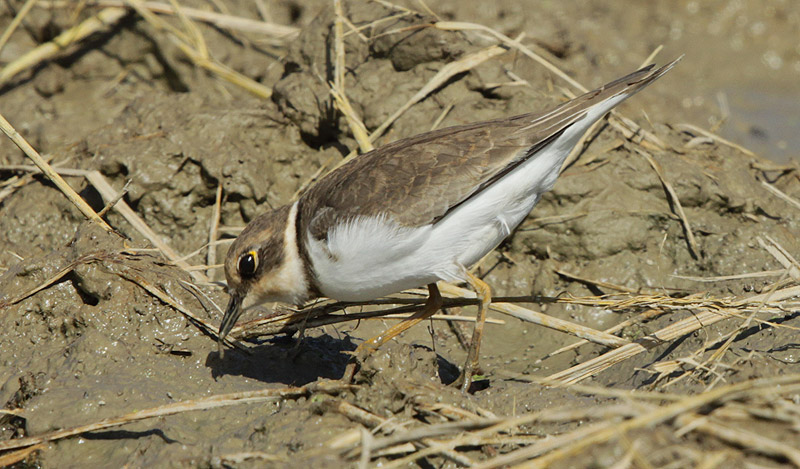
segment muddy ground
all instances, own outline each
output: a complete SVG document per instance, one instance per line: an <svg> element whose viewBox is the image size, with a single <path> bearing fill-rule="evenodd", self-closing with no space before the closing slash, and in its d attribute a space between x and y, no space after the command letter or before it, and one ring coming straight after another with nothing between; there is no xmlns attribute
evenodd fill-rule
<svg viewBox="0 0 800 469"><path fill-rule="evenodd" d="M764 186L765 182L797 200L800 192L796 162L800 71L800 12L791 1L652 2L622 5L605 2L445 2L407 4L419 14L376 2L345 2L344 15L361 31L345 36L347 96L369 131L376 128L448 63L495 43L490 35L431 28L436 19L480 23L515 38L590 88L634 70L660 44L659 63L687 54L675 70L619 109L664 143L660 148L606 124L516 232L477 270L499 295L536 297L522 306L602 331L654 308L660 312L617 333L633 341L701 312L702 307L677 307L679 299L707 297L712 304L790 288L798 281L774 253L777 245L797 258L800 209ZM1 85L0 113L56 167L99 171L118 192L128 183L124 200L170 246L193 266L205 265L210 228L220 187L220 238L226 240L256 214L291 201L299 189L358 146L346 119L336 111L325 81L333 78L333 8L326 2L264 2L268 21L300 28L289 40L192 21L213 59L273 90L270 99L259 98L198 65L164 32L135 13ZM303 385L340 378L355 346L396 321L381 319L309 328L299 343L288 335L254 338L220 356L213 336L142 287L155 286L215 328L221 316L211 305L228 301L223 290L165 261L117 210L105 217L126 239L89 224L54 185L15 166L31 162L5 137L0 144L0 404L19 413L0 417L3 440L45 433L153 407L225 393ZM521 446L572 433L591 423L625 421L677 396L695 396L726 385L797 374L797 306L790 295L663 343L649 343L647 350L582 381L596 389L543 387L528 378L545 377L606 353L609 348L592 344L542 360L551 352L576 341L576 337L493 312L504 324L487 326L481 357L483 379L468 396L451 387L466 354L458 339L472 328L439 320L416 327L369 358L356 379L358 387L334 397L321 392L299 398L179 413L47 443L19 463L19 467L280 466L356 466L360 456L330 442L362 425L331 404L345 401L401 426L382 425L376 436L445 421L444 404L481 416L512 416L545 410L571 410L585 415L523 426L508 440L457 445L453 451L473 462L489 462ZM543 109L563 100L567 83L517 51L510 51L454 77L400 117L377 144L385 143L431 129ZM799 463L788 452L710 431L684 414L601 439L552 461L554 467L777 467ZM739 414L711 415L721 402L690 410L776 442L783 449L799 446L800 392L795 386L740 401ZM4 65L99 11L97 7L45 9L44 2L32 9L0 53ZM642 401L621 413L602 414L633 400L613 397L599 388L670 393L664 401ZM83 176L68 176L67 180L98 212L107 201ZM215 1L237 17L264 19L256 1ZM467 461L435 454L405 466L454 467ZM602 306L602 298L659 298L649 306ZM11 0L0 7L0 29L6 30L23 3ZM681 126L691 123L755 150L757 155ZM765 275L707 282L684 278L740 275L767 271ZM365 461L366 465L386 464L412 450L400 448L396 454ZM722 351L720 339L740 327L750 313L755 315ZM212 10L211 2L186 2L182 5ZM222 262L228 243L218 245L215 263ZM269 315L269 308L244 316L243 321ZM225 279L218 267L208 272L211 280ZM641 152L652 154L663 180ZM187 26L172 16L164 18L177 29ZM681 209L696 241L691 247ZM472 315L472 306L449 312ZM583 304L559 300L588 297Z"/></svg>

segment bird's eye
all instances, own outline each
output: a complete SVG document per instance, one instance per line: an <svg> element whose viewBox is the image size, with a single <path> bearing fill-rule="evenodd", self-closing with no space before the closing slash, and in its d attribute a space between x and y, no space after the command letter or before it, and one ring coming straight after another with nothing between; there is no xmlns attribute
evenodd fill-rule
<svg viewBox="0 0 800 469"><path fill-rule="evenodd" d="M255 275L256 270L258 261L257 252L255 251L249 251L243 255L239 258L238 267L239 275L243 278L249 278Z"/></svg>

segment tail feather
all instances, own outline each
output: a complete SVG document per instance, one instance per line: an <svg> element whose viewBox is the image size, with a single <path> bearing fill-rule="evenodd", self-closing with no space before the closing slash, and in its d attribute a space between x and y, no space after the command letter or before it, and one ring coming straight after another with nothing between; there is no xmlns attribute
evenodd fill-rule
<svg viewBox="0 0 800 469"><path fill-rule="evenodd" d="M541 130L546 132L559 127L564 127L581 118L599 103L606 102L610 104L606 110L599 113L602 115L625 99L629 98L649 85L672 69L683 57L683 55L671 62L653 71L654 63L627 75L617 79L567 102L544 114L538 114L530 121L529 125L520 129L522 131L541 125ZM615 96L625 94L621 100L611 101Z"/></svg>

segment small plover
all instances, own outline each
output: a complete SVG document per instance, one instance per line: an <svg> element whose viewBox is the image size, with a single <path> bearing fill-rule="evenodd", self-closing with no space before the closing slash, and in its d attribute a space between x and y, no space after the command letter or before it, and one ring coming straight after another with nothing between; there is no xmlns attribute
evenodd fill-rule
<svg viewBox="0 0 800 469"><path fill-rule="evenodd" d="M364 301L426 285L430 296L422 309L409 318L359 346L357 352L372 350L438 311L442 302L436 281L465 282L475 290L480 301L478 315L461 381L464 391L469 387L477 362L484 321L491 298L490 287L467 269L500 244L526 217L546 191L552 189L564 161L586 130L607 112L669 71L677 60L661 68L646 67L542 113L533 113L440 129L395 142L359 156L323 177L293 202L254 218L243 230L228 251L224 267L230 301L219 330L220 343L230 331L244 309L275 300L296 305L321 296L343 301Z"/></svg>

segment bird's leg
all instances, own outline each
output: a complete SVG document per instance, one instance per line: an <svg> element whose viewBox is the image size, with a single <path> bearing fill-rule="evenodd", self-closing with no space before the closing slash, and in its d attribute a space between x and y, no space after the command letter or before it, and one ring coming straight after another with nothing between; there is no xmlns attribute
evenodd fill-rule
<svg viewBox="0 0 800 469"><path fill-rule="evenodd" d="M442 298L438 288L435 283L428 284L429 296L422 309L406 319L390 328L383 333L364 342L355 350L354 355L358 361L385 343L408 329L431 316L441 308L442 304ZM356 370L357 362L351 361L347 367L344 376L346 380L352 381Z"/></svg>
<svg viewBox="0 0 800 469"><path fill-rule="evenodd" d="M383 333L368 340L360 345L357 350L366 349L375 350L388 341L415 325L431 316L441 308L442 304L442 298L436 283L428 284L429 297L421 310L415 313L410 317L390 328Z"/></svg>
<svg viewBox="0 0 800 469"><path fill-rule="evenodd" d="M474 289L480 302L479 309L466 362L460 379L459 380L463 393L469 390L472 380L472 376L478 367L480 347L481 343L486 316L491 299L491 291L490 286L476 276L465 270L467 283Z"/></svg>

